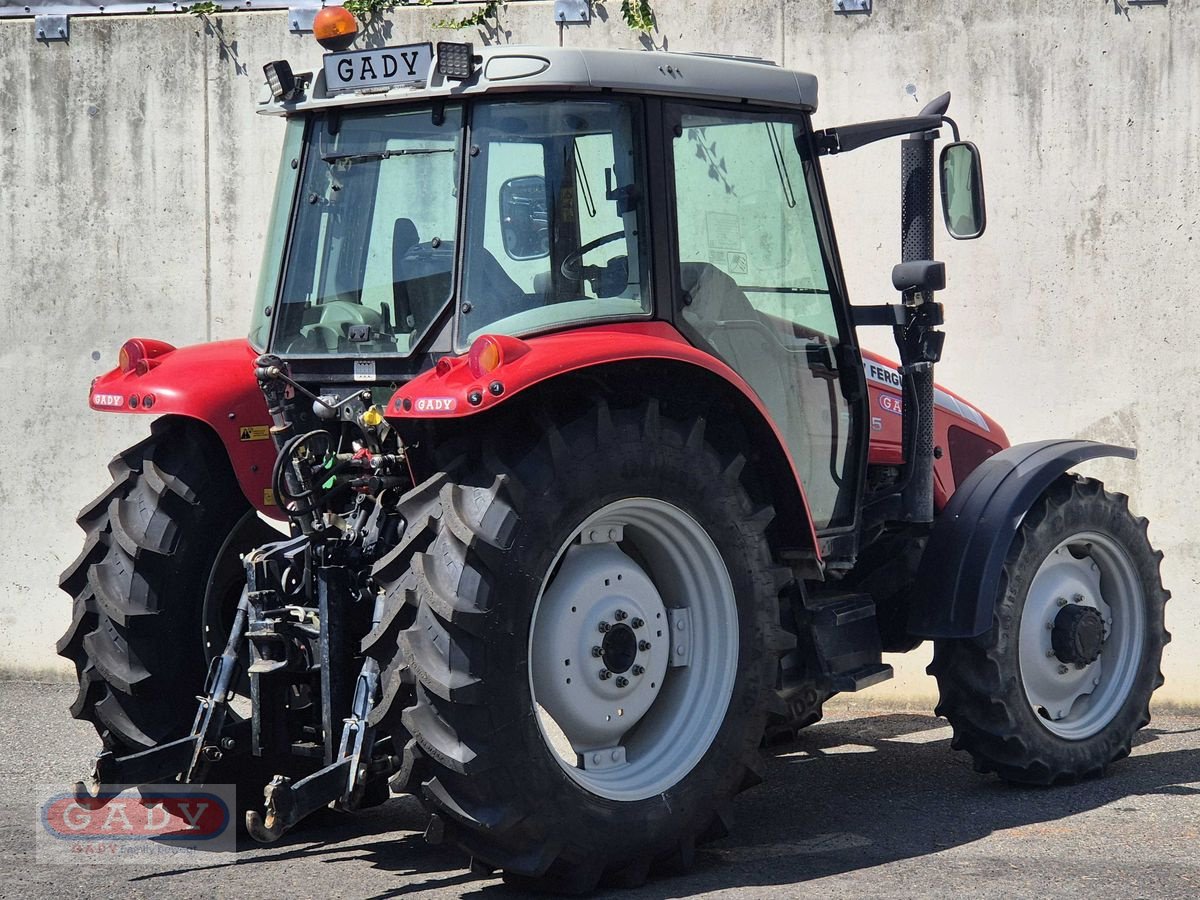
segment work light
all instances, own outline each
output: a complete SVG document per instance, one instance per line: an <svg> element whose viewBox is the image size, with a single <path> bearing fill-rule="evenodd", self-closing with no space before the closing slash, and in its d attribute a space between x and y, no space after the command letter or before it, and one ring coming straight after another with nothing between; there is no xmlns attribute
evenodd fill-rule
<svg viewBox="0 0 1200 900"><path fill-rule="evenodd" d="M268 62L263 68L265 75L273 96L277 100L289 100L295 95L297 87L297 81L288 62L283 60Z"/></svg>
<svg viewBox="0 0 1200 900"><path fill-rule="evenodd" d="M449 80L463 81L471 77L473 70L473 45L469 42L464 43L452 42L437 42L437 71Z"/></svg>

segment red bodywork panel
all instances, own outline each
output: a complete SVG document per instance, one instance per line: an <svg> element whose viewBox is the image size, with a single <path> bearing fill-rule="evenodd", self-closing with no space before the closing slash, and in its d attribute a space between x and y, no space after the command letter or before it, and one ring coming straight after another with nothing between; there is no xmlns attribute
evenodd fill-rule
<svg viewBox="0 0 1200 900"><path fill-rule="evenodd" d="M592 366L641 358L669 359L693 364L722 377L740 390L767 421L782 446L786 446L765 407L747 383L723 362L690 344L672 325L661 321L594 326L521 340L504 336L489 336L498 346L504 362L490 373L475 369L469 356L442 359L436 369L426 372L398 390L389 403L385 414L393 419L462 418L490 408L525 389L554 376ZM942 448L942 458L935 460L935 507L940 510L956 487L948 437L952 426L979 440L975 451L981 459L1009 445L1001 426L957 396L939 387L935 396L935 445ZM902 393L896 365L880 355L863 352L869 395L871 433L869 455L870 464L902 465ZM489 388L495 381L502 391L495 395ZM478 404L468 402L471 394L478 394Z"/></svg>
<svg viewBox="0 0 1200 900"><path fill-rule="evenodd" d="M226 446L237 480L248 501L260 511L278 518L281 514L269 498L270 476L276 454L269 432L270 420L263 395L253 375L253 363L259 353L244 340L232 340L161 351L143 366L146 372L111 370L93 381L88 405L96 411L141 414L149 416L176 415L197 419L209 425ZM143 342L156 351L168 346L154 341Z"/></svg>
<svg viewBox="0 0 1200 900"><path fill-rule="evenodd" d="M972 463L1010 446L1006 434L995 421L958 396L937 385L935 389L934 445L941 450L941 458L934 461L934 507L940 511L956 488L955 470L962 477L974 467ZM863 350L862 355L868 388L871 435L868 463L880 465L901 465L904 461L902 438L902 387L896 364L880 355ZM956 465L953 451L967 443L971 443L972 460L965 459L965 450L960 450Z"/></svg>
<svg viewBox="0 0 1200 900"><path fill-rule="evenodd" d="M155 354L135 371L112 370L94 380L88 402L93 410L153 416L176 415L196 419L210 426L226 446L238 483L249 502L261 512L279 518L279 512L269 496L270 476L275 457L265 402L252 371L258 352L242 339L172 349L155 341L143 341ZM490 408L523 390L560 374L602 364L643 358L672 360L694 365L720 376L740 391L767 422L783 449L785 444L764 405L747 383L723 362L690 344L671 324L655 321L592 326L523 340L501 336L494 337L504 360L494 371L475 376L469 356L445 359L401 388L388 403L387 417L399 420L465 417ZM971 440L973 455L982 459L1010 444L1001 426L956 395L939 387L935 397L935 446L942 448L942 457L935 461L935 506L941 510L955 487L954 447ZM901 465L901 390L895 364L882 356L863 351L869 396L870 464ZM504 386L499 396L488 390L493 381ZM481 401L473 406L467 398L476 391ZM969 471L959 459L959 476Z"/></svg>
<svg viewBox="0 0 1200 900"><path fill-rule="evenodd" d="M492 371L476 376L470 357L443 358L435 369L427 371L400 388L389 402L385 416L398 421L435 418L463 418L491 408L524 390L557 375L604 364L641 359L671 360L691 364L716 374L739 390L765 419L783 450L787 446L759 397L739 375L717 358L691 345L670 323L658 321L591 326L522 340L501 336L492 338L500 348L504 362ZM819 549L802 483L797 478L814 547ZM500 395L489 390L493 381L503 386ZM468 398L477 392L480 401L473 405Z"/></svg>

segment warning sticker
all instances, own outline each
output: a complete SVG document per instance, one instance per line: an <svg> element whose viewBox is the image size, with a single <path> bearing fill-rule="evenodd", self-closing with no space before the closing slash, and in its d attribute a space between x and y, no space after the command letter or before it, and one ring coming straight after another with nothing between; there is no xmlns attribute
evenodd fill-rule
<svg viewBox="0 0 1200 900"><path fill-rule="evenodd" d="M263 504L266 506L271 506L275 505L275 496L272 488L266 488L263 492Z"/></svg>
<svg viewBox="0 0 1200 900"><path fill-rule="evenodd" d="M264 425L258 425L256 426L242 426L239 430L239 440L243 442L267 440L270 436L270 426Z"/></svg>
<svg viewBox="0 0 1200 900"><path fill-rule="evenodd" d="M710 251L715 250L740 250L744 247L740 220L736 215L716 212L707 212L706 219L708 243Z"/></svg>
<svg viewBox="0 0 1200 900"><path fill-rule="evenodd" d="M353 377L355 381L374 381L376 378L376 369L374 360L354 360Z"/></svg>

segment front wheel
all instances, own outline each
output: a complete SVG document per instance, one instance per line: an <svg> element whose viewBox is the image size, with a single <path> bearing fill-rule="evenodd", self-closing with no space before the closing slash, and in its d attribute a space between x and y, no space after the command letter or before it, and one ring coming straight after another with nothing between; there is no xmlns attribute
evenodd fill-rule
<svg viewBox="0 0 1200 900"><path fill-rule="evenodd" d="M970 751L979 771L993 771L1009 781L1042 784L1074 780L1102 773L1108 764L1128 755L1134 734L1148 723L1150 696L1163 681L1159 668L1163 647L1170 639L1164 627L1164 605L1169 596L1162 586L1158 566L1163 555L1152 548L1146 535L1147 521L1130 513L1126 496L1107 492L1098 481L1063 475L1027 514L1006 559L990 631L974 639L938 641L930 673L937 677L941 698L937 711L954 726L954 748Z"/></svg>
<svg viewBox="0 0 1200 900"><path fill-rule="evenodd" d="M772 510L755 504L740 479L743 459L719 451L704 439L704 420L673 421L654 404L614 411L603 403L564 425L541 423L542 439L522 449L497 442L447 474L433 511L405 517L428 530L428 548L412 555L408 570L391 589L417 600L414 619L399 635L400 656L416 679L415 704L404 711L403 722L425 756L424 796L455 841L482 867L503 869L508 880L571 892L590 890L599 882L639 883L658 860L686 864L695 842L718 833L732 797L751 777L782 640L777 601L780 580L763 534ZM416 489L412 503L429 511L427 492Z"/></svg>

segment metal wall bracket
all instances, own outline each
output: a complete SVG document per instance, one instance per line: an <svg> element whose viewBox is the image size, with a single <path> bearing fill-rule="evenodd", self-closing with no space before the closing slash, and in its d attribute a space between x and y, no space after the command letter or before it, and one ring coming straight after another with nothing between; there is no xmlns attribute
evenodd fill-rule
<svg viewBox="0 0 1200 900"><path fill-rule="evenodd" d="M318 9L314 7L293 7L288 10L289 31L295 33L305 33L312 32L314 20Z"/></svg>
<svg viewBox="0 0 1200 900"><path fill-rule="evenodd" d="M557 23L564 24L590 23L591 12L589 0L555 0L554 9L554 18Z"/></svg>
<svg viewBox="0 0 1200 900"><path fill-rule="evenodd" d="M834 10L834 14L870 14L872 11L872 0L833 0Z"/></svg>
<svg viewBox="0 0 1200 900"><path fill-rule="evenodd" d="M69 20L67 15L63 14L56 15L37 15L34 19L34 31L36 40L48 42L55 41L69 41Z"/></svg>

